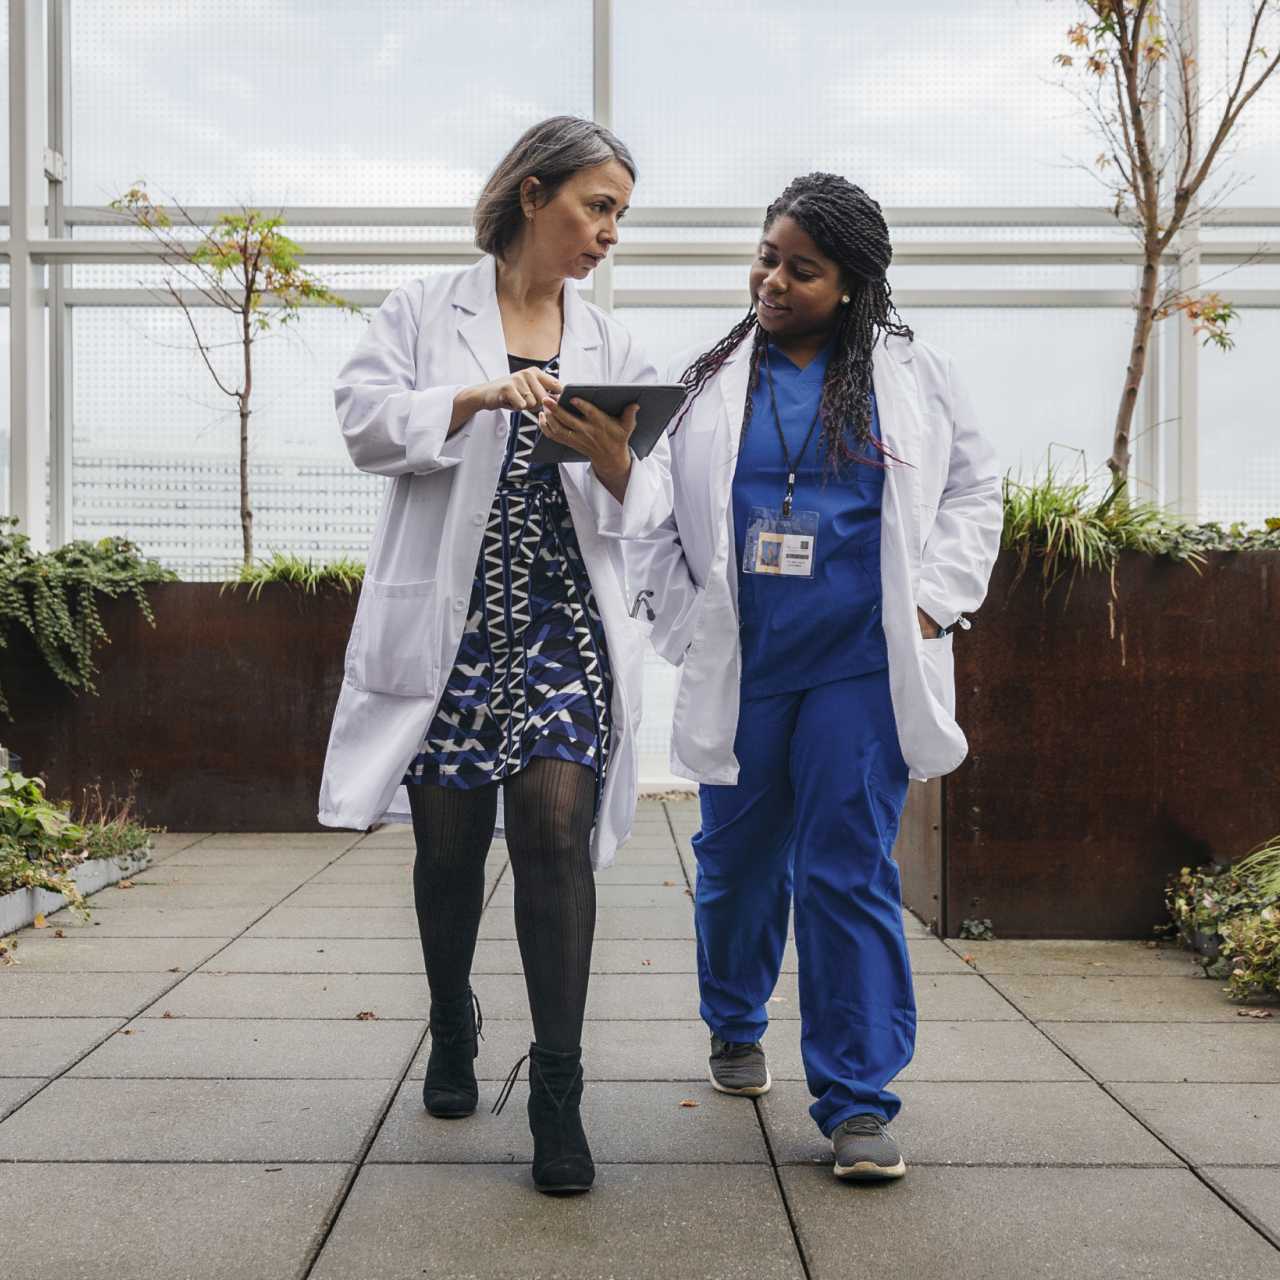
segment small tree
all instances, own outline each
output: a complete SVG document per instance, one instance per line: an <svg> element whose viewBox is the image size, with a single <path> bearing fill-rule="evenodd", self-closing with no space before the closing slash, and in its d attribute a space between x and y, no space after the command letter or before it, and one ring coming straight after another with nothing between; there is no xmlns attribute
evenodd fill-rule
<svg viewBox="0 0 1280 1280"><path fill-rule="evenodd" d="M283 219L249 208L219 215L210 228L200 226L179 206L182 227L195 234L180 237L168 212L153 203L142 185L136 185L110 206L161 244L163 262L179 269L164 281L165 291L185 316L202 359L218 390L236 403L239 421L240 518L245 568L251 567L253 555L253 519L249 483L249 425L253 388L253 349L256 341L273 327L296 321L303 305L325 305L355 313L359 310L298 264L303 250L282 232ZM242 370L238 385L232 385L216 369L210 355L211 345L196 326L189 289L200 294L208 305L228 313L234 321L242 355Z"/></svg>
<svg viewBox="0 0 1280 1280"><path fill-rule="evenodd" d="M1233 344L1227 327L1237 314L1218 294L1186 290L1175 274L1161 280L1162 259L1182 230L1196 223L1224 193L1202 203L1201 194L1216 171L1227 140L1245 107L1280 64L1280 52L1271 52L1263 42L1267 22L1280 8L1280 0L1252 0L1245 41L1224 85L1206 101L1202 93L1200 70L1184 26L1168 19L1162 0L1076 0L1084 18L1066 32L1072 51L1058 54L1055 60L1060 67L1073 67L1080 58L1086 84L1081 96L1105 145L1095 164L1109 190L1115 217L1133 227L1142 249L1142 269L1128 366L1115 422L1112 453L1109 459L1114 494L1125 487L1129 470L1132 423L1154 323L1176 313L1185 313L1205 340L1226 348ZM1160 110L1168 102L1171 136L1163 146ZM1202 133L1202 114L1212 116Z"/></svg>

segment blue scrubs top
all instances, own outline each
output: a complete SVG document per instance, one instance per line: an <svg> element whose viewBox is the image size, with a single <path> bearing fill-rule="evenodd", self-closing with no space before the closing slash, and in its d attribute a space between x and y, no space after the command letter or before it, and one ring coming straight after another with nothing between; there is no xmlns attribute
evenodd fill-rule
<svg viewBox="0 0 1280 1280"><path fill-rule="evenodd" d="M880 523L884 476L883 468L850 460L838 478L824 475L825 459L819 423L798 468L793 510L820 513L813 578L742 573L745 536L753 506L781 510L788 472L775 423L767 376L763 368L753 397L751 422L740 443L732 494L738 577L743 697L762 697L799 690L888 668L887 653L881 620ZM769 357L783 430L793 462L799 453L820 398L831 345L801 370L770 342ZM879 422L873 393L871 431L879 439ZM878 451L868 443L863 455L879 461Z"/></svg>

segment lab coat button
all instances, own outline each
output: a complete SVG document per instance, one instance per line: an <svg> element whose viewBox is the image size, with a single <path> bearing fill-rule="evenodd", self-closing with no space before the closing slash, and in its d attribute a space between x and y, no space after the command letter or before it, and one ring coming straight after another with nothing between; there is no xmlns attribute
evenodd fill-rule
<svg viewBox="0 0 1280 1280"><path fill-rule="evenodd" d="M465 606L466 600L462 597L456 597L453 602L453 606L456 611L462 610Z"/></svg>
<svg viewBox="0 0 1280 1280"><path fill-rule="evenodd" d="M478 526L484 522L484 517L483 513L478 512L473 515L473 523Z"/></svg>

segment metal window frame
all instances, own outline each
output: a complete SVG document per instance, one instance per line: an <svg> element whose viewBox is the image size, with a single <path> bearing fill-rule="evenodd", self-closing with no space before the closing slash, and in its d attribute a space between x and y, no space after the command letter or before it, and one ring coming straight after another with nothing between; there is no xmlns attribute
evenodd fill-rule
<svg viewBox="0 0 1280 1280"><path fill-rule="evenodd" d="M76 231L120 225L120 217L104 206L64 206L62 197L69 116L69 0L10 0L10 208L0 211L11 232L0 251L10 261L10 289L0 293L11 314L10 473L8 507L38 545L71 537L72 362L70 312L71 307L159 305L147 288L74 288L68 277L73 264L154 262L161 258L157 246L142 239L75 239ZM1106 208L1038 207L886 208L891 228L937 229L938 238L899 240L894 263L907 265L1138 264L1137 246ZM1134 478L1153 496L1193 515L1198 504L1198 345L1190 321L1180 316L1150 352L1134 452ZM709 288L675 289L616 288L616 266L744 264L754 253L754 236L676 243L641 236L623 241L595 274L588 296L607 310L636 307L740 307L746 291ZM894 298L906 307L1103 308L1132 306L1133 291L1102 289L898 289ZM350 240L297 236L312 261L331 264L465 264L479 257L471 243L430 238ZM285 207L278 210L293 228L457 228L471 225L469 207ZM1280 263L1280 241L1206 239L1193 226L1168 257L1192 286L1198 285L1200 264ZM756 231L765 212L759 207L640 208L629 213L628 229L703 228ZM613 122L613 0L592 0L593 115L608 128ZM948 228L1112 229L1114 238L1046 240L946 238ZM1218 209L1203 225L1213 230L1280 227L1280 207ZM1240 307L1280 307L1280 289L1232 290L1232 300ZM1199 0L1176 0L1177 11L1196 40ZM358 287L347 294L363 305L377 305L389 290ZM197 220L214 218L222 209L201 207L188 210Z"/></svg>

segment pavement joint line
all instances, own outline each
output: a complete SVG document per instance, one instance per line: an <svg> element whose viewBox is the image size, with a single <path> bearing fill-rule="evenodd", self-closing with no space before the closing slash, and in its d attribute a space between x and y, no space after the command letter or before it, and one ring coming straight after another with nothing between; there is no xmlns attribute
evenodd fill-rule
<svg viewBox="0 0 1280 1280"><path fill-rule="evenodd" d="M1142 1082L1104 1081L1087 1068L1081 1060L1047 1030L1048 1021L1039 1023L1027 1017L1028 1023L1066 1057L1163 1147L1171 1153L1192 1176L1267 1243L1280 1252L1280 1241L1251 1216L1243 1212L1228 1195L1208 1178L1176 1147L1120 1097L1112 1086L1121 1083L1171 1083L1166 1081ZM1181 1025L1175 1023L1145 1025ZM1244 1082L1232 1081L1233 1086Z"/></svg>
<svg viewBox="0 0 1280 1280"><path fill-rule="evenodd" d="M16 1105L5 1109L0 1109L0 1124L22 1107L28 1104L47 1089L54 1081L63 1078L81 1062L91 1054L100 1048L130 1022L138 1019L145 1010L166 997L172 990L183 982L192 972L200 972L204 964L194 970L180 972L174 976L174 981L167 986L156 998L131 1015L122 1018L119 1025L94 1042L79 1055L67 1063L62 1070L47 1077L44 1083L29 1096ZM240 932L229 938L205 963L215 958L229 947L269 913L275 907L269 907L247 925ZM352 848L355 841L337 853L314 872L312 878L331 865ZM186 848L194 848L204 842L201 840ZM210 839L215 833L207 833L204 839ZM121 1015L98 1015L106 1017L117 1018ZM196 940L188 939L174 938L169 941ZM82 1078L115 1078L113 1077L78 1077ZM98 910L110 910L109 906ZM220 934L215 937L224 937L227 935ZM136 940L152 940L150 939L132 939ZM70 1015L61 1015L67 1017Z"/></svg>
<svg viewBox="0 0 1280 1280"><path fill-rule="evenodd" d="M684 840L677 834L670 812L668 802L662 801L662 809L674 846L676 857L683 875L687 888L691 895L695 890L695 880L691 879L683 848Z"/></svg>
<svg viewBox="0 0 1280 1280"><path fill-rule="evenodd" d="M769 1164L786 1217L801 1268L807 1280L812 1276L809 1260L801 1236L798 1223L784 1186L779 1164L758 1097L750 1099L763 1140Z"/></svg>

